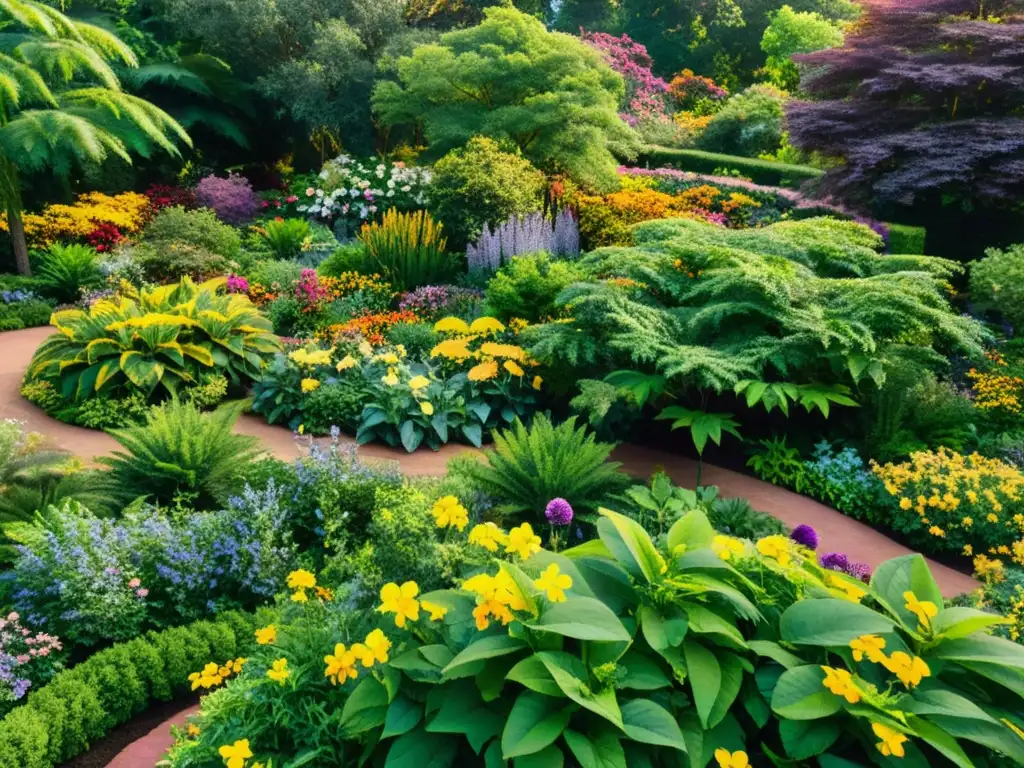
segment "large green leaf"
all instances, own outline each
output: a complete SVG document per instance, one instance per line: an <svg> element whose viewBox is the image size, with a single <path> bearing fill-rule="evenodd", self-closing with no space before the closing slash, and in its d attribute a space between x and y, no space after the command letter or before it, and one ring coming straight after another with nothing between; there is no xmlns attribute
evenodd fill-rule
<svg viewBox="0 0 1024 768"><path fill-rule="evenodd" d="M647 655L633 648L618 660L618 665L626 671L625 677L618 680L617 687L638 690L656 690L671 687L672 683L668 677L654 660Z"/></svg>
<svg viewBox="0 0 1024 768"><path fill-rule="evenodd" d="M678 724L669 712L654 702L646 699L635 699L622 704L621 709L625 733L629 739L647 744L670 747L686 753L686 746Z"/></svg>
<svg viewBox="0 0 1024 768"><path fill-rule="evenodd" d="M933 621L933 627L935 634L945 640L959 639L999 624L1012 624L1012 620L1002 616L967 607L953 607L942 610Z"/></svg>
<svg viewBox="0 0 1024 768"><path fill-rule="evenodd" d="M669 551L675 555L681 546L683 552L707 548L712 545L716 532L703 511L696 509L688 512L681 517L673 524L668 533L667 540Z"/></svg>
<svg viewBox="0 0 1024 768"><path fill-rule="evenodd" d="M782 742L788 756L794 760L807 760L824 752L836 742L842 732L842 728L838 720L798 720L780 719L779 724L779 731Z"/></svg>
<svg viewBox="0 0 1024 768"><path fill-rule="evenodd" d="M571 596L564 602L546 604L536 621L523 623L534 630L553 633L581 640L616 641L629 641L631 636L618 618L601 602L592 598Z"/></svg>
<svg viewBox="0 0 1024 768"><path fill-rule="evenodd" d="M458 739L449 735L426 732L421 726L400 736L391 745L383 768L450 768L454 763L459 748Z"/></svg>
<svg viewBox="0 0 1024 768"><path fill-rule="evenodd" d="M441 698L441 706L428 722L425 729L429 732L454 733L463 734L478 755L486 742L499 733L504 722L502 717L488 708L483 702L476 684L470 680L463 680L445 686Z"/></svg>
<svg viewBox="0 0 1024 768"><path fill-rule="evenodd" d="M841 709L842 699L823 687L825 674L819 665L807 665L787 670L779 678L771 697L771 708L777 715L793 720L812 720L824 718L834 714Z"/></svg>
<svg viewBox="0 0 1024 768"><path fill-rule="evenodd" d="M581 768L627 768L626 757L618 737L610 730L602 729L596 737L592 738L568 728L564 733L565 741Z"/></svg>
<svg viewBox="0 0 1024 768"><path fill-rule="evenodd" d="M600 689L596 692L590 687L587 670L582 661L569 653L558 651L549 651L536 654L564 695L584 708L604 718L617 727L622 728L622 719L614 690L607 688Z"/></svg>
<svg viewBox="0 0 1024 768"><path fill-rule="evenodd" d="M385 721L389 706L389 698L387 689L373 677L364 677L346 700L342 710L339 728L343 733L351 737L382 725Z"/></svg>
<svg viewBox="0 0 1024 768"><path fill-rule="evenodd" d="M120 365L121 369L130 381L145 392L151 392L163 375L164 365L156 362L137 351L125 351L120 358Z"/></svg>
<svg viewBox="0 0 1024 768"><path fill-rule="evenodd" d="M461 666L499 656L515 653L529 647L525 641L511 636L505 633L477 638L451 660L443 670L444 674L448 675L455 671Z"/></svg>
<svg viewBox="0 0 1024 768"><path fill-rule="evenodd" d="M507 672L506 679L519 683L530 690L549 696L560 696L564 695L561 689L543 662L535 655L530 655L517 663Z"/></svg>
<svg viewBox="0 0 1024 768"><path fill-rule="evenodd" d="M401 735L411 730L418 725L423 716L423 705L399 693L393 700L389 706L386 714L383 731L381 735L382 739Z"/></svg>
<svg viewBox="0 0 1024 768"><path fill-rule="evenodd" d="M599 510L602 517L598 522L598 532L601 539L615 558L632 574L641 576L648 584L657 582L666 568L665 562L651 541L649 536L642 526L624 515L603 508Z"/></svg>
<svg viewBox="0 0 1024 768"><path fill-rule="evenodd" d="M566 706L564 700L524 691L516 700L508 717L501 738L502 755L505 760L538 752L554 742L563 731L572 714L574 707Z"/></svg>
<svg viewBox="0 0 1024 768"><path fill-rule="evenodd" d="M706 728L712 727L709 723L710 715L722 683L722 671L715 654L700 643L687 639L683 645L684 655L691 688L691 693L702 724Z"/></svg>
<svg viewBox="0 0 1024 768"><path fill-rule="evenodd" d="M920 554L912 554L889 560L878 566L872 574L871 589L880 603L907 628L914 632L918 625L918 617L905 608L907 601L903 594L911 591L919 601L931 601L939 610L941 616L944 602L941 592L932 575L925 559Z"/></svg>
<svg viewBox="0 0 1024 768"><path fill-rule="evenodd" d="M825 646L845 646L852 640L865 634L885 634L893 631L893 621L865 606L842 599L812 599L796 602L783 613L780 622L780 635L782 640L795 644Z"/></svg>

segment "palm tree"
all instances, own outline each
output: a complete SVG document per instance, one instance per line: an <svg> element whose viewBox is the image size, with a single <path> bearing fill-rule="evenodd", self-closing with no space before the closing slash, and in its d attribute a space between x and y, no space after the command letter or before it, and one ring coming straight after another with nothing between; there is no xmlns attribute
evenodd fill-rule
<svg viewBox="0 0 1024 768"><path fill-rule="evenodd" d="M130 163L130 152L147 157L155 146L177 156L175 138L191 146L186 130L165 112L145 100L124 92L109 62L137 68L138 62L133 52L113 34L97 26L72 19L54 9L33 0L0 0L0 203L6 211L18 272L29 274L28 253L22 221L21 175L46 171L66 178L76 166L100 163L112 154Z"/></svg>

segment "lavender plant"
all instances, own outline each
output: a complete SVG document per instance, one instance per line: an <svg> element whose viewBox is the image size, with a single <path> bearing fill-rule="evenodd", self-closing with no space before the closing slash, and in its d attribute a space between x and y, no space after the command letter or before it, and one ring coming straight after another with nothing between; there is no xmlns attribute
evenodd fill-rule
<svg viewBox="0 0 1024 768"><path fill-rule="evenodd" d="M579 254L579 229L577 221L568 209L564 209L551 220L538 211L524 217L514 216L492 230L489 225L485 225L477 243L467 246L467 263L470 272L483 271L494 271L516 256L542 251L564 258L576 258Z"/></svg>

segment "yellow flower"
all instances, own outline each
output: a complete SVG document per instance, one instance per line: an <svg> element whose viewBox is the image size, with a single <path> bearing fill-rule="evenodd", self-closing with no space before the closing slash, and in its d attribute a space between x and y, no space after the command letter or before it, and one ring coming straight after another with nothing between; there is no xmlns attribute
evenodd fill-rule
<svg viewBox="0 0 1024 768"><path fill-rule="evenodd" d="M427 601L421 601L421 607L425 610L429 612L429 621L437 621L442 620L449 610L446 606L441 605Z"/></svg>
<svg viewBox="0 0 1024 768"><path fill-rule="evenodd" d="M316 586L315 574L303 569L298 569L288 574L286 582L288 587L294 589L310 589Z"/></svg>
<svg viewBox="0 0 1024 768"><path fill-rule="evenodd" d="M731 753L726 749L720 748L715 750L714 756L719 768L746 768L750 765L747 753L743 751L738 751Z"/></svg>
<svg viewBox="0 0 1024 768"><path fill-rule="evenodd" d="M738 539L729 536L721 535L716 535L713 540L712 545L712 549L719 558L725 561L729 560L734 556L741 555L744 550L744 543Z"/></svg>
<svg viewBox="0 0 1024 768"><path fill-rule="evenodd" d="M853 681L850 673L846 670L822 666L821 668L825 673L825 678L823 681L823 686L835 695L844 697L849 704L858 703L861 699L861 692Z"/></svg>
<svg viewBox="0 0 1024 768"><path fill-rule="evenodd" d="M317 586L315 589L315 593L318 598L325 601L329 602L334 599L334 594L332 590L328 588Z"/></svg>
<svg viewBox="0 0 1024 768"><path fill-rule="evenodd" d="M791 560L790 547L790 540L784 536L780 535L772 535L764 538L758 541L756 546L758 550L762 555L775 559L780 565L785 566L789 564Z"/></svg>
<svg viewBox="0 0 1024 768"><path fill-rule="evenodd" d="M232 662L232 672L237 675L241 673L248 659L244 657L239 657Z"/></svg>
<svg viewBox="0 0 1024 768"><path fill-rule="evenodd" d="M487 522L485 523L476 525L470 532L468 539L469 543L476 544L486 549L491 552L496 552L499 545L505 545L507 542L507 536L504 531L493 522Z"/></svg>
<svg viewBox="0 0 1024 768"><path fill-rule="evenodd" d="M922 678L930 676L930 669L925 661L919 657L912 657L903 651L895 651L887 660L883 661L884 666L891 672L896 675L899 679L908 689L916 686L921 683Z"/></svg>
<svg viewBox="0 0 1024 768"><path fill-rule="evenodd" d="M394 387L399 383L399 379L397 375L393 371L389 371L389 373L381 378L382 383L389 387Z"/></svg>
<svg viewBox="0 0 1024 768"><path fill-rule="evenodd" d="M882 650L886 647L886 643L884 639L876 635L863 635L849 642L850 647L853 651L853 657L855 661L860 662L866 656L871 663L884 663L886 658Z"/></svg>
<svg viewBox="0 0 1024 768"><path fill-rule="evenodd" d="M433 506L431 512L434 517L436 526L440 528L455 527L461 532L468 524L468 513L455 496L450 495L440 498Z"/></svg>
<svg viewBox="0 0 1024 768"><path fill-rule="evenodd" d="M220 674L220 669L216 663L211 662L206 665L201 672L191 673L188 677L188 681L192 683L191 690L194 691L201 687L207 689L219 685L223 682L223 678Z"/></svg>
<svg viewBox="0 0 1024 768"><path fill-rule="evenodd" d="M484 355L499 358L505 358L511 360L522 362L526 362L526 353L520 346L509 344L502 344L494 342L486 342L480 345L479 351Z"/></svg>
<svg viewBox="0 0 1024 768"><path fill-rule="evenodd" d="M541 389L543 382L543 378L539 375L534 377L531 385L534 389L539 391Z"/></svg>
<svg viewBox="0 0 1024 768"><path fill-rule="evenodd" d="M299 435L303 435L304 433L304 424L300 424L297 430L297 431Z"/></svg>
<svg viewBox="0 0 1024 768"><path fill-rule="evenodd" d="M529 523L524 523L518 527L511 529L508 535L508 540L505 546L506 553L516 553L524 560L541 550L541 541L540 537L534 534L532 527Z"/></svg>
<svg viewBox="0 0 1024 768"><path fill-rule="evenodd" d="M973 518L969 516L962 517L961 523L966 527L971 527L973 524Z"/></svg>
<svg viewBox="0 0 1024 768"><path fill-rule="evenodd" d="M910 498L903 497L899 503L900 509L905 510L909 510L913 507L913 503Z"/></svg>
<svg viewBox="0 0 1024 768"><path fill-rule="evenodd" d="M428 416L432 416L434 413L434 407L431 403L423 400L420 404L420 409L423 415Z"/></svg>
<svg viewBox="0 0 1024 768"><path fill-rule="evenodd" d="M498 320L492 317L482 317L477 319L469 326L468 331L475 334L485 334L493 332L501 332L505 330L505 326Z"/></svg>
<svg viewBox="0 0 1024 768"><path fill-rule="evenodd" d="M354 367L357 365L357 361L349 354L337 363L336 368L337 372L341 372Z"/></svg>
<svg viewBox="0 0 1024 768"><path fill-rule="evenodd" d="M388 653L392 645L391 641L387 637L382 630L378 628L369 633L362 644L363 651L361 661L365 667L371 667L375 663L386 663L388 660Z"/></svg>
<svg viewBox="0 0 1024 768"><path fill-rule="evenodd" d="M872 723L872 729L874 733L881 741L875 745L881 754L887 757L891 756L901 758L905 756L905 750L903 744L908 741L908 737L902 733L880 723Z"/></svg>
<svg viewBox="0 0 1024 768"><path fill-rule="evenodd" d="M963 547L963 554L966 556L973 556L973 549L972 545L968 544Z"/></svg>
<svg viewBox="0 0 1024 768"><path fill-rule="evenodd" d="M363 357L368 357L373 355L374 348L368 341L364 341L358 346L358 350Z"/></svg>
<svg viewBox="0 0 1024 768"><path fill-rule="evenodd" d="M919 601L911 590L903 593L903 598L907 601L905 608L916 616L920 623L919 629L922 631L930 631L930 619L936 617L938 613L938 609L936 605L929 601Z"/></svg>
<svg viewBox="0 0 1024 768"><path fill-rule="evenodd" d="M503 364L504 369L514 376L521 377L524 375L523 369L515 362L511 360L506 360Z"/></svg>
<svg viewBox="0 0 1024 768"><path fill-rule="evenodd" d="M498 367L497 362L492 360L478 364L469 370L468 377L470 381L484 381L492 379L498 375Z"/></svg>
<svg viewBox="0 0 1024 768"><path fill-rule="evenodd" d="M476 626L479 631L485 630L490 626L489 618L492 617L499 620L504 625L509 624L514 618L507 606L500 602L495 600L486 600L479 603L474 609L472 614L475 620Z"/></svg>
<svg viewBox="0 0 1024 768"><path fill-rule="evenodd" d="M448 339L437 344L431 351L431 358L439 356L454 360L461 361L469 358L472 354L468 348L468 340L464 339Z"/></svg>
<svg viewBox="0 0 1024 768"><path fill-rule="evenodd" d="M323 658L326 665L324 675L330 679L331 683L336 685L339 679L344 682L348 679L355 679L359 673L355 667L357 661L356 656L351 650L347 650L345 644L335 644L334 653Z"/></svg>
<svg viewBox="0 0 1024 768"><path fill-rule="evenodd" d="M859 602L867 594L867 590L862 587L850 579L844 578L835 573L829 573L827 576L828 585L837 590L842 592L844 597L855 602Z"/></svg>
<svg viewBox="0 0 1024 768"><path fill-rule="evenodd" d="M551 602L566 602L565 590L572 587L572 578L567 574L562 574L557 563L551 563L534 582L534 586L543 591Z"/></svg>
<svg viewBox="0 0 1024 768"><path fill-rule="evenodd" d="M247 759L253 757L248 740L244 739L235 741L232 745L224 745L219 748L218 752L225 762L226 768L244 768L244 764Z"/></svg>
<svg viewBox="0 0 1024 768"><path fill-rule="evenodd" d="M420 604L415 598L419 591L418 585L413 581L407 581L400 586L394 581L383 586L380 592L380 598L382 603L376 610L382 613L395 613L395 626L404 627L407 619L417 621L419 617Z"/></svg>
<svg viewBox="0 0 1024 768"><path fill-rule="evenodd" d="M939 537L945 537L945 531L941 527L933 525L929 529L929 533L934 536Z"/></svg>
<svg viewBox="0 0 1024 768"><path fill-rule="evenodd" d="M189 723L186 728L186 733L188 737L193 738L197 738L200 734L200 728L193 723Z"/></svg>
<svg viewBox="0 0 1024 768"><path fill-rule="evenodd" d="M256 630L255 635L257 644L262 645L270 645L275 643L277 638L277 631L275 625L269 625L266 627Z"/></svg>
<svg viewBox="0 0 1024 768"><path fill-rule="evenodd" d="M301 388L302 392L307 393L314 391L320 387L321 383L319 380L311 378L305 378L301 380Z"/></svg>
<svg viewBox="0 0 1024 768"><path fill-rule="evenodd" d="M267 671L266 676L270 679L283 685L290 676L290 672L288 669L288 662L286 658L282 658L275 660L272 664L271 669Z"/></svg>
<svg viewBox="0 0 1024 768"><path fill-rule="evenodd" d="M304 603L308 601L308 597L305 590L300 589L295 591L291 596L291 601L298 603Z"/></svg>
<svg viewBox="0 0 1024 768"><path fill-rule="evenodd" d="M393 352L387 352L389 353L380 354L375 357L374 360L382 362L389 365L397 365L399 362L399 358L397 354Z"/></svg>
<svg viewBox="0 0 1024 768"><path fill-rule="evenodd" d="M446 317L436 322L434 326L434 331L441 333L449 333L466 334L470 333L470 327L461 319L457 317Z"/></svg>
<svg viewBox="0 0 1024 768"><path fill-rule="evenodd" d="M989 513L987 516L987 521L991 523L997 523L999 519L997 515L993 513Z"/></svg>
<svg viewBox="0 0 1024 768"><path fill-rule="evenodd" d="M410 379L408 383L409 387L413 390L418 390L428 387L430 382L428 378L422 375L418 375Z"/></svg>

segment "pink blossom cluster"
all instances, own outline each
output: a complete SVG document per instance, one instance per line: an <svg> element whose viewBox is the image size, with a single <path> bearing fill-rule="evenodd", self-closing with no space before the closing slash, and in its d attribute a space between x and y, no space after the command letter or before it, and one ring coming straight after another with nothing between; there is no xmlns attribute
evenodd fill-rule
<svg viewBox="0 0 1024 768"><path fill-rule="evenodd" d="M663 79L654 75L651 69L652 61L645 46L632 40L627 34L618 37L602 32L586 32L581 29L580 34L581 39L603 55L610 67L625 78L626 85L626 111L620 116L631 125L647 119L659 119L665 117L665 95L669 89L669 84Z"/></svg>
<svg viewBox="0 0 1024 768"><path fill-rule="evenodd" d="M296 285L296 295L308 309L316 306L326 299L328 295L327 291L320 283L315 269L308 268L302 270L300 278Z"/></svg>
<svg viewBox="0 0 1024 768"><path fill-rule="evenodd" d="M227 291L232 294L239 293L248 293L249 285L247 278L232 274L228 276L227 283Z"/></svg>
<svg viewBox="0 0 1024 768"><path fill-rule="evenodd" d="M45 633L35 633L20 624L20 614L11 611L5 618L0 618L0 652L13 655L19 665L24 665L36 657L45 657L63 649L59 638Z"/></svg>

